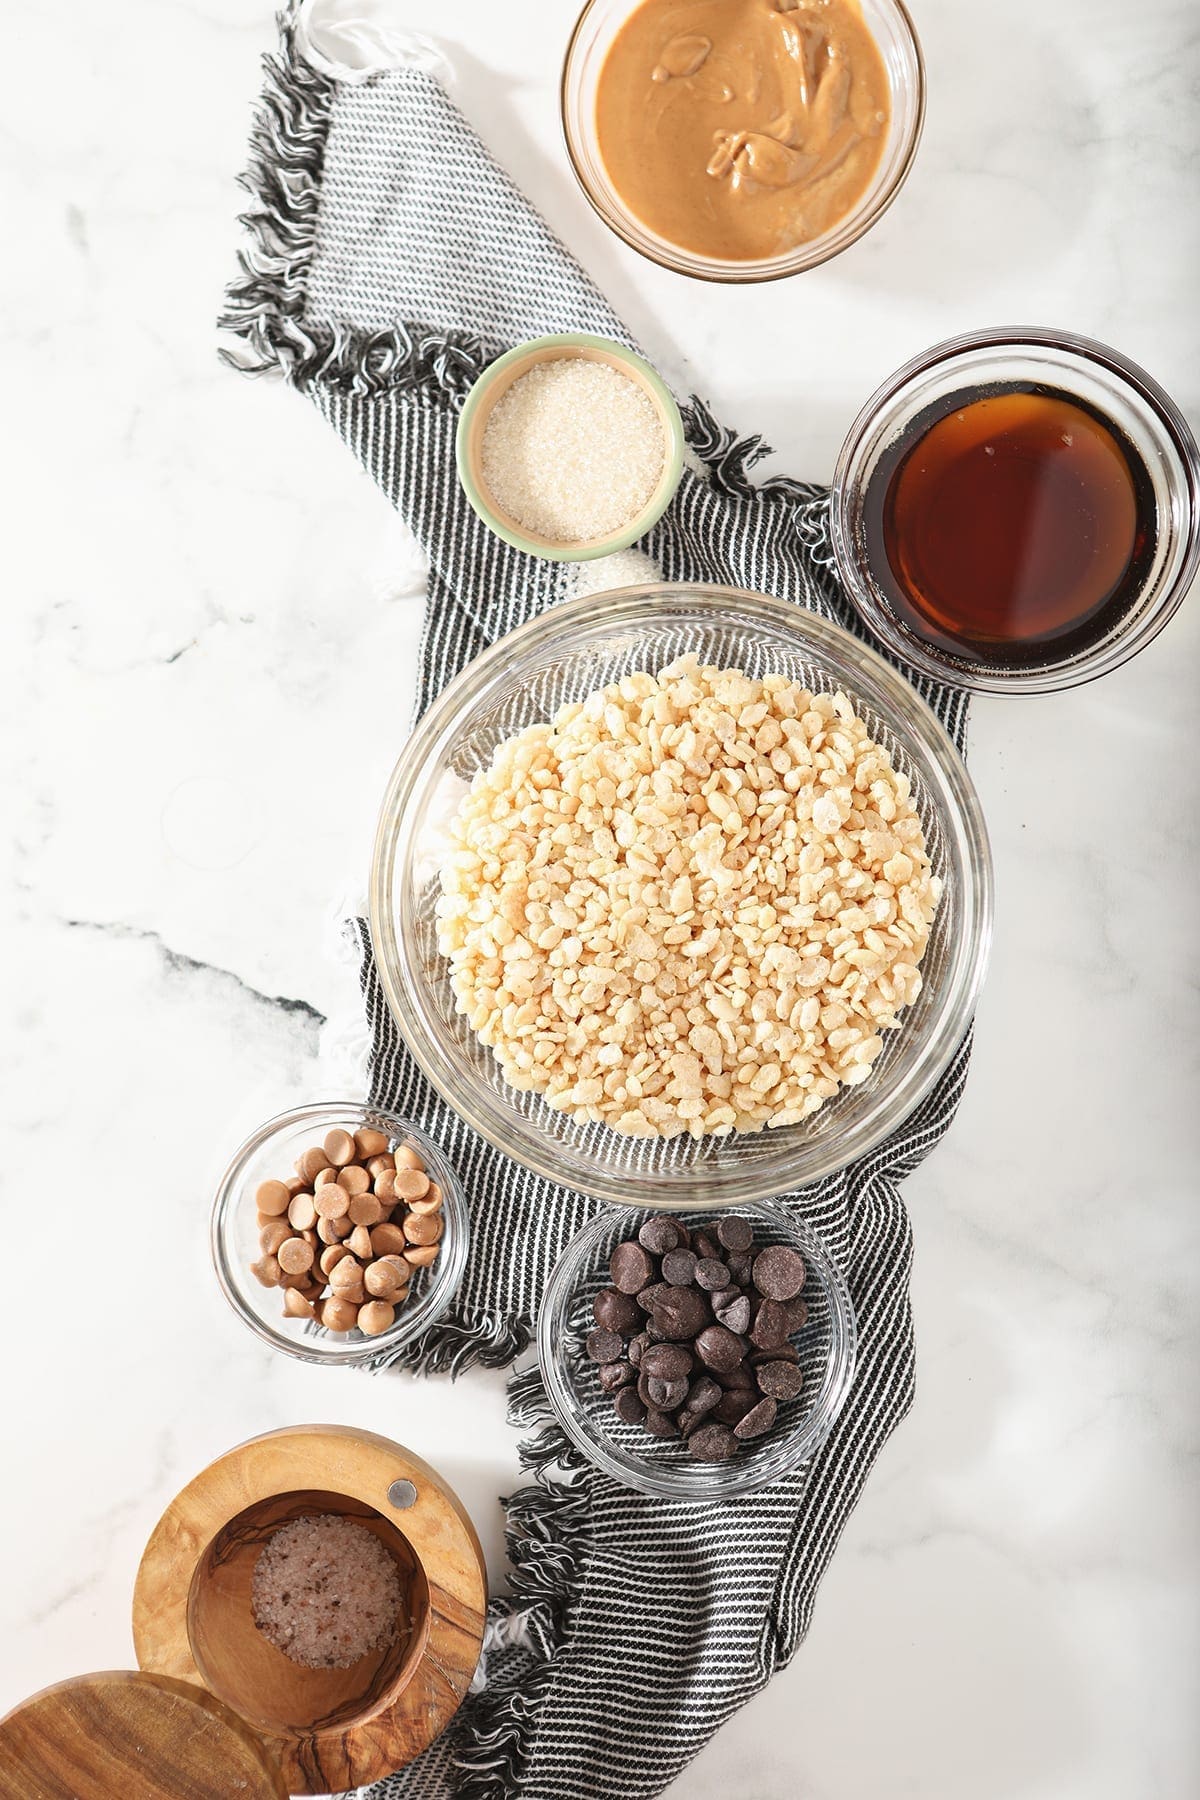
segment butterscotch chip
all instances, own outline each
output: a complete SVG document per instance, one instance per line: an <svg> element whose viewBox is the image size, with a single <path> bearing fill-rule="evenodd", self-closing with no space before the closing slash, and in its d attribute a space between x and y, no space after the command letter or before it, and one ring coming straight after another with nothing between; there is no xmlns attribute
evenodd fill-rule
<svg viewBox="0 0 1200 1800"><path fill-rule="evenodd" d="M285 1315L296 1318L310 1319L314 1317L314 1310L311 1300L298 1290L288 1290L284 1296L283 1308Z"/></svg>
<svg viewBox="0 0 1200 1800"><path fill-rule="evenodd" d="M260 1232L259 1240L262 1251L267 1254L274 1254L283 1242L292 1236L292 1228L287 1220L275 1219L267 1223Z"/></svg>
<svg viewBox="0 0 1200 1800"><path fill-rule="evenodd" d="M282 1271L274 1254L262 1256L250 1265L251 1271L260 1284L266 1287L277 1287L281 1284Z"/></svg>
<svg viewBox="0 0 1200 1800"><path fill-rule="evenodd" d="M340 1171L332 1167L326 1167L318 1172L313 1183L314 1192L325 1185L336 1183L339 1177Z"/></svg>
<svg viewBox="0 0 1200 1800"><path fill-rule="evenodd" d="M317 1216L313 1195L307 1192L302 1192L293 1197L289 1205L287 1215L290 1222L297 1231L315 1227Z"/></svg>
<svg viewBox="0 0 1200 1800"><path fill-rule="evenodd" d="M443 1192L437 1184L431 1182L426 1193L419 1198L409 1200L408 1205L410 1212L417 1214L426 1214L438 1211L443 1205Z"/></svg>
<svg viewBox="0 0 1200 1800"><path fill-rule="evenodd" d="M329 1284L335 1296L356 1303L361 1302L364 1296L363 1274L362 1267L352 1255L349 1255L334 1267L329 1277Z"/></svg>
<svg viewBox="0 0 1200 1800"><path fill-rule="evenodd" d="M434 1244L441 1238L445 1226L440 1214L436 1213L422 1215L413 1213L404 1218L403 1233L409 1244L423 1245Z"/></svg>
<svg viewBox="0 0 1200 1800"><path fill-rule="evenodd" d="M369 1159L366 1166L372 1181L376 1180L380 1175L387 1171L394 1171L395 1165L394 1157L389 1153L384 1152L374 1156Z"/></svg>
<svg viewBox="0 0 1200 1800"><path fill-rule="evenodd" d="M289 1274L306 1273L312 1266L314 1259L314 1252L312 1246L299 1237L291 1237L280 1245L277 1256L281 1269Z"/></svg>
<svg viewBox="0 0 1200 1800"><path fill-rule="evenodd" d="M439 1251L439 1245L434 1243L420 1245L416 1244L408 1246L404 1254L404 1260L413 1268L419 1268L431 1265L437 1258Z"/></svg>
<svg viewBox="0 0 1200 1800"><path fill-rule="evenodd" d="M315 1210L318 1216L332 1220L343 1218L349 1213L350 1197L338 1183L329 1183L317 1189L314 1198Z"/></svg>
<svg viewBox="0 0 1200 1800"><path fill-rule="evenodd" d="M427 1193L430 1183L427 1174L421 1169L397 1169L394 1179L395 1193L407 1200L420 1198Z"/></svg>
<svg viewBox="0 0 1200 1800"><path fill-rule="evenodd" d="M333 1245L340 1242L343 1234L338 1231L338 1221L323 1218L319 1218L316 1225L316 1230L320 1241L326 1245Z"/></svg>
<svg viewBox="0 0 1200 1800"><path fill-rule="evenodd" d="M329 1166L329 1160L322 1148L318 1146L313 1146L303 1152L296 1162L296 1171L311 1185L321 1171Z"/></svg>
<svg viewBox="0 0 1200 1800"><path fill-rule="evenodd" d="M371 1178L362 1166L356 1163L342 1168L338 1178L340 1186L352 1196L366 1191L371 1187Z"/></svg>
<svg viewBox="0 0 1200 1800"><path fill-rule="evenodd" d="M320 1267L326 1278L330 1276L334 1268L351 1253L344 1244L335 1243L328 1246L322 1253L320 1259Z"/></svg>
<svg viewBox="0 0 1200 1800"><path fill-rule="evenodd" d="M284 1184L288 1191L289 1197L293 1197L298 1193L312 1185L298 1174L286 1178Z"/></svg>
<svg viewBox="0 0 1200 1800"><path fill-rule="evenodd" d="M383 1221L385 1209L383 1204L376 1195L366 1192L354 1195L349 1206L349 1217L355 1225L373 1226Z"/></svg>
<svg viewBox="0 0 1200 1800"><path fill-rule="evenodd" d="M358 1309L357 1305L343 1298L335 1296L321 1302L319 1315L321 1324L331 1332L346 1333L355 1327L358 1317Z"/></svg>
<svg viewBox="0 0 1200 1800"><path fill-rule="evenodd" d="M356 1225L352 1231L347 1241L350 1251L357 1257L364 1262L370 1259L374 1253L369 1229L364 1225Z"/></svg>
<svg viewBox="0 0 1200 1800"><path fill-rule="evenodd" d="M370 1336L379 1335L389 1329L395 1319L395 1308L385 1300L375 1299L363 1305L358 1313L358 1326L363 1333Z"/></svg>
<svg viewBox="0 0 1200 1800"><path fill-rule="evenodd" d="M291 1197L285 1182L277 1180L267 1180L260 1184L256 1192L256 1202L259 1212L269 1216L281 1216L286 1213Z"/></svg>
<svg viewBox="0 0 1200 1800"><path fill-rule="evenodd" d="M375 1129L364 1127L355 1132L355 1142L360 1155L364 1160L387 1152L388 1143L386 1135Z"/></svg>
<svg viewBox="0 0 1200 1800"><path fill-rule="evenodd" d="M410 1145L403 1145L394 1152L394 1158L397 1169L424 1170L425 1165L419 1152Z"/></svg>
<svg viewBox="0 0 1200 1800"><path fill-rule="evenodd" d="M357 1148L353 1134L341 1129L336 1129L329 1132L324 1139L323 1147L325 1156L330 1163L339 1168L344 1167L354 1159Z"/></svg>
<svg viewBox="0 0 1200 1800"><path fill-rule="evenodd" d="M285 1289L305 1289L309 1285L310 1277L308 1270L302 1270L293 1272L281 1272L279 1287Z"/></svg>
<svg viewBox="0 0 1200 1800"><path fill-rule="evenodd" d="M396 1171L392 1169L384 1169L374 1180L374 1190L379 1199L389 1206L396 1200Z"/></svg>
<svg viewBox="0 0 1200 1800"><path fill-rule="evenodd" d="M364 1286L371 1297L393 1300L403 1286L407 1284L410 1272L400 1258L390 1259L380 1259L372 1262L364 1272Z"/></svg>
<svg viewBox="0 0 1200 1800"><path fill-rule="evenodd" d="M375 1227L371 1232L371 1242L373 1251L376 1257L392 1254L402 1254L406 1249L408 1241L401 1227L391 1223L386 1223Z"/></svg>

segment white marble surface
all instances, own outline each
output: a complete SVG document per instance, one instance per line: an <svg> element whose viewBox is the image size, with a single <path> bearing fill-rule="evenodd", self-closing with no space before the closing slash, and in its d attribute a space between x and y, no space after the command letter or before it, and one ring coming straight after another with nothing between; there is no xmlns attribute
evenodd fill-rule
<svg viewBox="0 0 1200 1800"><path fill-rule="evenodd" d="M6 1476L0 1537L0 1708L60 1675L130 1662L129 1593L142 1544L166 1500L209 1458L254 1432L303 1419L356 1421L408 1440L458 1482L501 1573L499 1494L516 1476L498 1376L444 1386L318 1372L261 1352L226 1309L208 1273L205 1232L212 1181L233 1143L270 1110L320 1089L319 1021L353 997L324 937L340 895L362 879L378 793L404 733L418 622L412 549L383 501L313 411L283 387L242 382L215 364L212 325L233 252L236 188L271 0L8 1L0 139L3 210L3 707L3 1155ZM1200 619L1194 600L1154 648L1105 683L1063 698L975 707L971 759L995 837L1000 917L970 1086L953 1133L910 1183L921 1384L916 1411L885 1453L824 1585L810 1638L790 1670L737 1718L671 1792L686 1800L1187 1800L1200 1790L1197 1471L1198 1343L1195 697ZM1059 323L1105 337L1148 365L1195 415L1197 15L1183 0L1014 0L1008 7L930 0L916 6L932 82L928 133L908 190L870 239L836 264L789 284L739 292L685 285L615 246L573 189L558 143L554 93L569 0L461 0L448 16L464 106L679 385L697 385L736 426L766 431L796 474L826 476L847 420L881 376L940 335L989 322ZM445 6L397 0L414 26L439 29Z"/></svg>

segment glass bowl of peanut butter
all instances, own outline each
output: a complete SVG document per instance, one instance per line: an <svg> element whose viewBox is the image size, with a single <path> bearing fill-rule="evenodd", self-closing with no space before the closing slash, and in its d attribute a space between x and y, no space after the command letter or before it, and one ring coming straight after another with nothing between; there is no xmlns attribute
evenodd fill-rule
<svg viewBox="0 0 1200 1800"><path fill-rule="evenodd" d="M564 64L561 103L567 149L586 198L610 228L637 252L679 273L720 282L761 281L815 267L853 244L887 209L909 172L921 133L926 98L923 61L915 30L901 0L637 0L588 0L575 26Z"/></svg>

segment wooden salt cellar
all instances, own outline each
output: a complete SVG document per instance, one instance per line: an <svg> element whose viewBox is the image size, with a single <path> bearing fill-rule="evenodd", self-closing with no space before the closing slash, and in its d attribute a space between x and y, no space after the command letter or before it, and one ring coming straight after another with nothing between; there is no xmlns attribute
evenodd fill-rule
<svg viewBox="0 0 1200 1800"><path fill-rule="evenodd" d="M487 1598L484 1556L465 1509L427 1463L388 1439L342 1426L290 1428L252 1440L218 1459L176 1497L152 1534L136 1578L133 1613L134 1644L141 1669L207 1690L264 1742L290 1794L327 1794L367 1785L411 1762L446 1728L468 1690L482 1646ZM278 1525L309 1512L350 1516L377 1534L399 1567L409 1595L409 1631L385 1651L375 1651L348 1670L310 1670L290 1662L252 1624L249 1581L260 1546Z"/></svg>
<svg viewBox="0 0 1200 1800"><path fill-rule="evenodd" d="M328 1426L288 1429L250 1441L217 1460L174 1499L149 1540L137 1577L132 1613L140 1671L85 1675L38 1693L0 1721L0 1800L206 1800L235 1793L247 1800L284 1800L291 1794L325 1794L368 1785L411 1762L447 1727L468 1690L482 1647L487 1599L485 1561L470 1520L456 1497L427 1463L393 1442L366 1432ZM354 1519L376 1534L397 1567L406 1595L406 1617L395 1641L343 1670L302 1668L273 1647L252 1622L251 1579L261 1545L281 1524L304 1515L331 1513Z"/></svg>

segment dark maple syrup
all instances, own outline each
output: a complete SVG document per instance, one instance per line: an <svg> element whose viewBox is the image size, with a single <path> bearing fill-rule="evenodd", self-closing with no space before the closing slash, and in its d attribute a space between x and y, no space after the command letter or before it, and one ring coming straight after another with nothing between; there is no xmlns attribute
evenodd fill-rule
<svg viewBox="0 0 1200 1800"><path fill-rule="evenodd" d="M1113 422L1077 398L1042 386L1012 384L951 394L924 411L880 460L864 496L864 525L871 568L899 619L923 640L959 656L1015 667L1065 658L1101 640L1137 597L1154 554L1156 519L1153 488L1142 460Z"/></svg>

